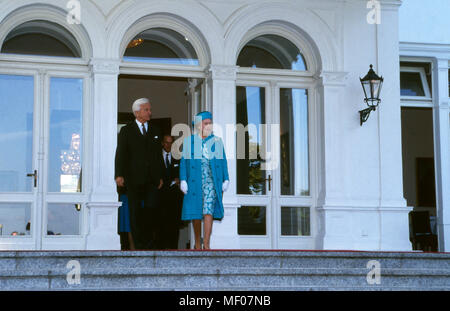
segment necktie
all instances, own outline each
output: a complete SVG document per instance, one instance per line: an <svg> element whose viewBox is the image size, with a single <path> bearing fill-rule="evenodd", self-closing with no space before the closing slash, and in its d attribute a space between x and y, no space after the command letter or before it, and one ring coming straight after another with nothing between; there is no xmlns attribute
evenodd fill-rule
<svg viewBox="0 0 450 311"><path fill-rule="evenodd" d="M166 153L166 168L169 168L170 163L169 160L169 153Z"/></svg>
<svg viewBox="0 0 450 311"><path fill-rule="evenodd" d="M146 136L147 132L145 128L145 124L143 122L142 125L143 135Z"/></svg>

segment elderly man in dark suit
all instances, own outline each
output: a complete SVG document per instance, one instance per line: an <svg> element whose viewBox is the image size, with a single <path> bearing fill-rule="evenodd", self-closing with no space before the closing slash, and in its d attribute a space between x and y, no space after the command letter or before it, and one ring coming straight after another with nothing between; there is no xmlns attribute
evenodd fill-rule
<svg viewBox="0 0 450 311"><path fill-rule="evenodd" d="M155 249L157 224L159 220L157 219L158 191L162 186L163 182L160 161L159 147L160 135L159 130L150 124L151 114L151 102L146 98L137 99L133 104L132 109L136 119L122 128L119 134L115 162L115 179L118 186L122 187L126 186L129 204L130 221L131 233L136 249Z"/></svg>
<svg viewBox="0 0 450 311"><path fill-rule="evenodd" d="M163 174L163 186L160 190L160 208L161 216L162 220L160 228L161 239L160 240L162 249L177 249L178 247L179 232L181 223L181 211L183 195L179 187L180 183L179 176L179 167L180 161L172 157L171 148L174 140L171 135L164 135L162 140L161 161L161 165Z"/></svg>

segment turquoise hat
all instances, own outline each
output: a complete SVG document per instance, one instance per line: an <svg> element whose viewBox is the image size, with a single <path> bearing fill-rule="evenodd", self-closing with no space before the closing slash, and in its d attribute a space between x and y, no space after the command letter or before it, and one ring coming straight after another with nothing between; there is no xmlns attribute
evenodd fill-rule
<svg viewBox="0 0 450 311"><path fill-rule="evenodd" d="M198 122L202 121L206 119L211 119L212 121L212 114L208 111L202 111L197 114L192 122L193 125Z"/></svg>

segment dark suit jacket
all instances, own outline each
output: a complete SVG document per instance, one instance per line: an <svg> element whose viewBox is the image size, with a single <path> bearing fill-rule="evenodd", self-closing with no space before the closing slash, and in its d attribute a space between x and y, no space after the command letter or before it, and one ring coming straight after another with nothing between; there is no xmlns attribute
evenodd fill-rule
<svg viewBox="0 0 450 311"><path fill-rule="evenodd" d="M146 136L142 135L138 126L134 120L122 128L118 136L118 142L115 160L115 178L120 176L124 178L126 188L132 188L137 186L150 185L158 186L162 175L159 155L161 135L159 129L150 123L148 125L148 131Z"/></svg>
<svg viewBox="0 0 450 311"><path fill-rule="evenodd" d="M174 159L172 155L171 160L170 166L167 170L165 164L165 160L163 156L163 152L162 147L159 152L160 156L161 169L164 183L163 187L167 189L175 178L179 178L179 170L180 160ZM171 187L178 187L178 185L175 185Z"/></svg>

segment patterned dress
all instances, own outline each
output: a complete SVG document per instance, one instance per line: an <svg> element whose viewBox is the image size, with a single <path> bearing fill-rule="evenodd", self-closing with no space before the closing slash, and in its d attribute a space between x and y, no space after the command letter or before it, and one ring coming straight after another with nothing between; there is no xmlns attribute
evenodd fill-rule
<svg viewBox="0 0 450 311"><path fill-rule="evenodd" d="M214 187L213 176L210 163L211 162L206 143L204 138L202 141L202 158L201 162L202 178L202 187L203 209L203 215L210 214L208 215L213 215L214 209L215 203L216 205L217 195Z"/></svg>

